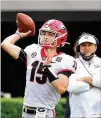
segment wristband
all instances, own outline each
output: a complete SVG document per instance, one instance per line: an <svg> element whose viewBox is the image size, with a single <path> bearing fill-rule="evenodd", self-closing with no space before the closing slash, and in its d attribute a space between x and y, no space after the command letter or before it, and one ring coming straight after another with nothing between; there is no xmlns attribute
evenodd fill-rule
<svg viewBox="0 0 101 118"><path fill-rule="evenodd" d="M44 73L48 78L51 84L52 81L59 79L58 78L57 76L56 78L48 68L45 68L44 71Z"/></svg>
<svg viewBox="0 0 101 118"><path fill-rule="evenodd" d="M22 38L20 34L18 33L14 33L17 34L18 34L21 40L21 38Z"/></svg>
<svg viewBox="0 0 101 118"><path fill-rule="evenodd" d="M54 76L54 74L50 71L48 67L51 67L51 65L44 65L41 61L41 67L44 68L44 71L41 72L47 76L50 83L53 81L58 79L58 77Z"/></svg>

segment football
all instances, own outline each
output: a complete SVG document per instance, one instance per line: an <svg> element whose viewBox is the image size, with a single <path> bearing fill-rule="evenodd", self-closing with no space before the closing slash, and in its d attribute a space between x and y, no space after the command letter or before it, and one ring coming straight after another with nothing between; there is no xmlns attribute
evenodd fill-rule
<svg viewBox="0 0 101 118"><path fill-rule="evenodd" d="M17 13L16 18L17 27L19 31L20 32L24 32L24 33L30 30L33 32L30 34L30 36L34 36L35 34L35 29L36 31L35 26L35 24L31 17L23 13Z"/></svg>

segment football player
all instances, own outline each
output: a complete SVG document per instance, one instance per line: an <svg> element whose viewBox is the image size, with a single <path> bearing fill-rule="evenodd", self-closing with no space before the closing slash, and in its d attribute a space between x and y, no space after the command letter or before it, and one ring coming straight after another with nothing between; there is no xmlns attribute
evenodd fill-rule
<svg viewBox="0 0 101 118"><path fill-rule="evenodd" d="M23 38L28 36L31 32L32 31L25 32L27 33L19 32L18 32L6 38L1 44L2 48L11 56L15 59L21 59L21 60L26 62L27 65L26 80L25 94L24 98L22 116L24 118L55 118L55 107L60 99L61 98L61 94L65 92L68 85L68 78L71 74L75 72L76 65L75 60L74 58L61 52L58 53L57 50L59 47L65 43L68 35L68 32L65 26L61 21L53 19L51 19L44 23L42 27L39 30L38 40L38 44L34 44L34 43L26 47L24 50L14 44L19 40Z"/></svg>

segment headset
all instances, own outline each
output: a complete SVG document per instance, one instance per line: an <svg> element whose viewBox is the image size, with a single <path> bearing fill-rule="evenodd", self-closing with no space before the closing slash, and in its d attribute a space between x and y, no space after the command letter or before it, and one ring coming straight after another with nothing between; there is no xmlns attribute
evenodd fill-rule
<svg viewBox="0 0 101 118"><path fill-rule="evenodd" d="M87 33L83 32L77 39L75 42L74 49L75 47L75 53L79 53L80 51L80 46L78 45L79 41L80 38L85 35L89 35L93 37L95 40L97 45L99 45L99 41L94 35Z"/></svg>

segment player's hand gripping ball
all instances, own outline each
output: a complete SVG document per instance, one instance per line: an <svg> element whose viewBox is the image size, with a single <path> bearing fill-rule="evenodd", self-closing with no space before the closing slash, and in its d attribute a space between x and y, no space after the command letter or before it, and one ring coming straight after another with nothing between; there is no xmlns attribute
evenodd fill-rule
<svg viewBox="0 0 101 118"><path fill-rule="evenodd" d="M18 13L16 17L16 21L19 32L24 32L24 33L30 30L33 32L30 34L30 36L34 36L35 34L36 29L35 28L35 24L31 17L23 13Z"/></svg>

